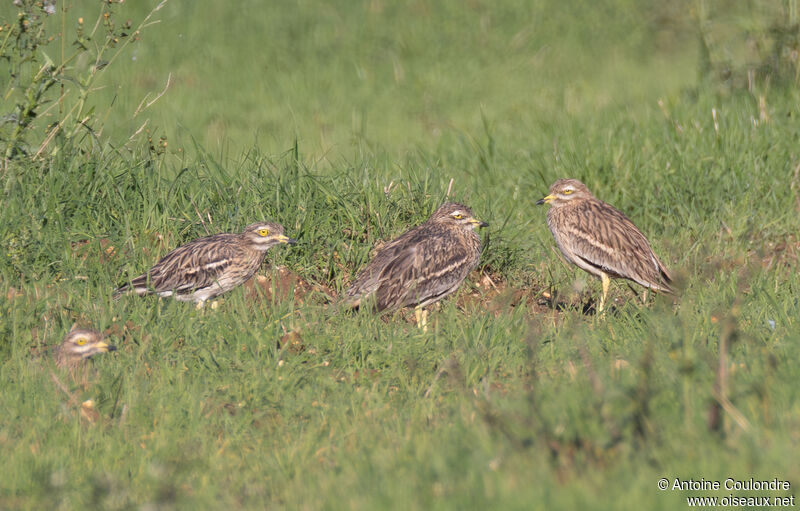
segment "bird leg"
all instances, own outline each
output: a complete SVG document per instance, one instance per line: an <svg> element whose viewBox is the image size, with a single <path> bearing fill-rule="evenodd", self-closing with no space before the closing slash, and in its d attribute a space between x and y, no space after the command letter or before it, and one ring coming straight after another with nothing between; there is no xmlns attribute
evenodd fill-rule
<svg viewBox="0 0 800 511"><path fill-rule="evenodd" d="M598 312L601 313L604 311L605 302L607 297L608 290L610 285L610 279L607 274L601 272L602 291L602 295L600 303L598 308Z"/></svg>
<svg viewBox="0 0 800 511"><path fill-rule="evenodd" d="M415 309L415 315L417 327L421 329L423 332L427 332L427 321L428 311L422 307L418 306Z"/></svg>
<svg viewBox="0 0 800 511"><path fill-rule="evenodd" d="M648 288L645 288L642 297L642 302L645 306L647 304L648 294Z"/></svg>

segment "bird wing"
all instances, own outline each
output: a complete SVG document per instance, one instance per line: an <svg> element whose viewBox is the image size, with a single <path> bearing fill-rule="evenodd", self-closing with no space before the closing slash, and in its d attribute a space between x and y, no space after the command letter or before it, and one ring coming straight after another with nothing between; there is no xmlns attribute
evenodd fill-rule
<svg viewBox="0 0 800 511"><path fill-rule="evenodd" d="M479 253L472 253L458 236L446 230L439 231L429 227L426 231L417 233L401 243L393 244L381 259L381 267L378 279L379 285L376 290L377 305L380 310L435 302L453 291L473 268Z"/></svg>
<svg viewBox="0 0 800 511"><path fill-rule="evenodd" d="M462 247L451 247L447 250L441 250L441 246L436 246L437 242L421 244L404 251L388 265L382 271L382 283L377 292L378 306L382 308L396 308L410 305L431 303L440 299L451 292L462 282L473 266L468 263L469 253Z"/></svg>
<svg viewBox="0 0 800 511"><path fill-rule="evenodd" d="M670 285L671 277L665 266L654 253L646 237L623 213L610 205L599 201L589 201L580 205L575 214L566 215L567 221L564 227L572 245L574 255L586 263L601 270L610 276L630 279L646 287L650 287L659 291L672 292Z"/></svg>
<svg viewBox="0 0 800 511"><path fill-rule="evenodd" d="M379 284L376 290L377 306L378 310L400 307L406 299L408 294L418 287L423 268L423 249L418 245L399 247L382 259L383 264L380 269L378 279Z"/></svg>
<svg viewBox="0 0 800 511"><path fill-rule="evenodd" d="M181 246L169 253L151 268L151 270L132 281L134 288L145 286L156 293L172 291L178 294L188 294L196 290L212 286L217 283L220 276L231 266L238 255L236 246L230 243L230 234L220 234L195 240Z"/></svg>
<svg viewBox="0 0 800 511"><path fill-rule="evenodd" d="M347 292L351 305L358 306L362 300L374 295L376 310L393 309L411 305L432 303L453 291L463 280L476 264L479 257L479 240L467 243L449 230L426 224L422 224L385 245L368 265L358 276Z"/></svg>
<svg viewBox="0 0 800 511"><path fill-rule="evenodd" d="M347 294L351 305L358 306L361 300L371 295L376 292L382 281L383 277L383 273L387 265L396 259L405 257L402 252L409 247L408 240L414 237L419 229L419 226L408 231L402 235L383 246L365 268L358 274L356 278L347 290Z"/></svg>

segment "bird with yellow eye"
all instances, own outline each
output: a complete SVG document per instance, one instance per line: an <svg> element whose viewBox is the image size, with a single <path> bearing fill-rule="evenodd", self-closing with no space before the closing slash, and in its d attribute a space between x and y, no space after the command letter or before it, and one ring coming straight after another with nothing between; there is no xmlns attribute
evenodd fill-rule
<svg viewBox="0 0 800 511"><path fill-rule="evenodd" d="M547 223L559 249L566 260L600 279L602 283L602 296L597 311L603 312L611 278L622 278L630 280L655 291L672 294L671 277L666 267L654 253L647 238L621 211L594 197L583 183L575 179L559 179L550 187L548 195L535 203L539 205L547 203L551 206L547 213Z"/></svg>
<svg viewBox="0 0 800 511"><path fill-rule="evenodd" d="M134 292L138 295L156 294L162 297L172 297L180 301L193 301L200 307L206 300L216 297L241 285L251 278L261 266L269 249L279 244L296 244L295 240L285 236L283 226L273 222L259 222L247 226L241 233L222 233L193 240L171 251L145 273L116 289L114 293L115 300L127 292Z"/></svg>
<svg viewBox="0 0 800 511"><path fill-rule="evenodd" d="M365 304L376 311L389 311L408 306L414 306L418 328L427 329L427 305L437 302L455 291L478 263L481 252L481 241L475 229L489 225L474 217L470 207L457 203L445 203L437 209L425 223L411 229L382 247L371 261L358 275L347 291L347 303L352 307L357 308Z"/></svg>
<svg viewBox="0 0 800 511"><path fill-rule="evenodd" d="M75 367L83 361L96 355L112 351L116 351L116 347L109 344L101 333L95 330L79 328L71 331L65 336L61 344L54 349L54 356L58 367L65 368Z"/></svg>

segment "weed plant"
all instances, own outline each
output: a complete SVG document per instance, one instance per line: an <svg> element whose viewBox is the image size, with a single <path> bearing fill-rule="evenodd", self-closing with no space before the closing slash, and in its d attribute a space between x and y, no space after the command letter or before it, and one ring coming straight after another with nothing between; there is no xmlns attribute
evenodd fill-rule
<svg viewBox="0 0 800 511"><path fill-rule="evenodd" d="M557 68L541 96L559 101L515 114L510 93L530 98L536 93L505 75L481 82L487 104L436 95L453 124L436 139L416 144L408 107L389 108L382 136L356 136L351 148L320 153L320 146L296 132L280 152L265 142L237 155L198 143L179 148L163 140L125 145L110 138L86 151L73 146L34 157L31 144L5 161L0 228L0 508L17 509L384 509L677 509L698 492L658 490L659 478L788 480L793 490L758 495L789 496L800 483L799 274L800 159L797 148L800 97L792 80L731 87L696 79L695 57L658 30L630 35L610 73L576 85ZM580 62L596 50L595 39L573 26L560 40L554 27L518 32L529 11L515 3L419 3L311 4L272 14L267 24L293 19L270 40L276 46L296 47L299 68L327 50L330 62L300 92L316 102L333 92L332 109L339 111L342 54L357 62L363 57L346 28L357 17L386 16L360 33L378 51L382 38L402 38L410 55L406 69L437 69L447 84L473 75L460 42L485 37L499 70L523 57L500 51L498 31L509 41L563 42L556 51ZM431 328L421 333L404 311L383 316L343 310L338 298L378 244L423 221L446 199L465 201L488 223L481 263L459 292L431 310ZM641 304L641 290L614 282L606 316L593 315L600 284L559 259L545 221L545 209L534 206L555 178L578 177L599 197L624 211L649 237L682 290L676 302L660 296ZM270 252L258 279L224 296L215 309L149 297L111 298L112 287L142 272L172 248L199 235L237 230L259 219L279 221L299 245ZM48 352L75 323L104 330L119 351L93 360L84 379L56 370ZM625 1L553 10L554 24L572 16L611 47L635 21L665 26ZM646 72L660 62L673 63L687 85L661 89ZM374 120L387 103L376 99L394 78L353 91ZM198 15L186 32L212 28L217 21L199 16L202 6L217 14L218 3L183 6ZM190 100L214 110L198 91L169 103L167 94L154 108ZM391 88L392 104L414 105L420 96ZM442 46L431 45L436 20L443 23ZM671 33L697 25L676 16ZM350 127L331 128L330 137L341 141ZM171 24L179 12L168 3L163 12ZM304 40L292 30L307 23ZM594 28L593 15L609 24Z"/></svg>

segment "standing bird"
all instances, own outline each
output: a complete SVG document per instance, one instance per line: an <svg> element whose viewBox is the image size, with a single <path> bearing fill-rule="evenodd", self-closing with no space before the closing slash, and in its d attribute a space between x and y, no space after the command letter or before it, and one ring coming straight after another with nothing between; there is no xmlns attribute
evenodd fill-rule
<svg viewBox="0 0 800 511"><path fill-rule="evenodd" d="M479 261L482 243L474 228L489 226L485 222L475 219L469 207L455 203L445 203L437 209L425 223L411 229L382 247L365 269L360 273L347 291L349 305L356 307L369 298L375 302L369 304L378 311L393 310L408 306L414 306L418 326L426 330L427 312L423 308L442 299L456 290Z"/></svg>
<svg viewBox="0 0 800 511"><path fill-rule="evenodd" d="M162 297L172 297L180 301L194 301L200 308L206 300L222 294L244 283L256 273L270 248L281 243L295 244L297 242L283 234L284 229L280 224L269 222L259 222L247 226L242 233L222 233L193 240L168 253L146 273L117 288L114 294L115 299L132 290L139 296L155 293Z"/></svg>
<svg viewBox="0 0 800 511"><path fill-rule="evenodd" d="M76 367L82 361L100 353L104 353L112 351L116 351L116 347L107 343L101 333L97 331L89 329L76 329L69 332L59 346L55 348L54 353L57 366L63 368Z"/></svg>
<svg viewBox="0 0 800 511"><path fill-rule="evenodd" d="M612 206L594 197L583 183L574 179L559 179L549 188L549 195L536 202L537 206L548 202L551 206L547 214L547 222L559 249L568 261L601 280L603 293L598 309L599 313L603 311L611 278L623 278L631 280L649 289L670 294L675 293L670 285L672 280L667 269L654 253L647 238L624 214Z"/></svg>

